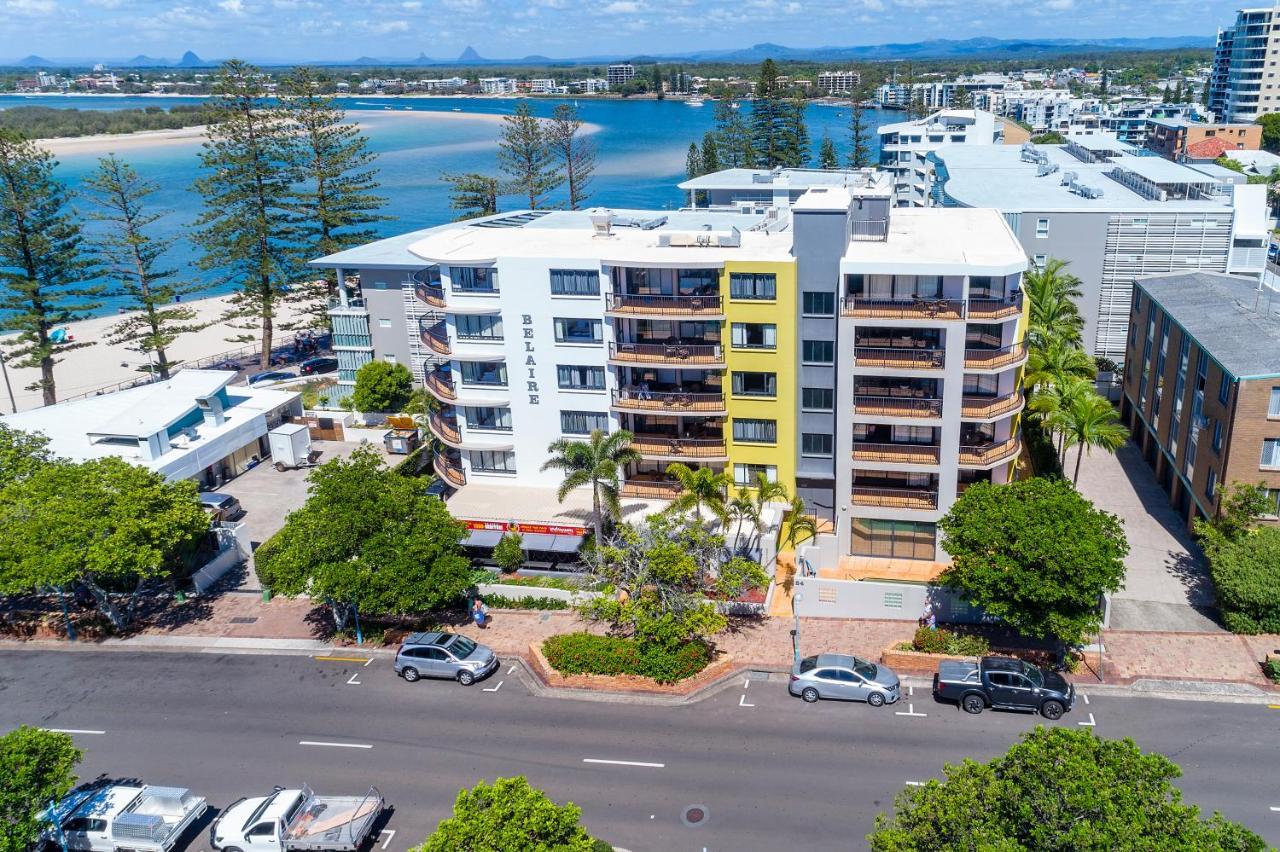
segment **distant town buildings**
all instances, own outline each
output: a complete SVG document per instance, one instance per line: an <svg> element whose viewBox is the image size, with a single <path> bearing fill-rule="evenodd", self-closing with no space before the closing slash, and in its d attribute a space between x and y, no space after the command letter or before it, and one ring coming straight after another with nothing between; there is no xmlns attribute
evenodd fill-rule
<svg viewBox="0 0 1280 852"><path fill-rule="evenodd" d="M842 70L838 71L822 71L817 76L817 87L830 94L849 94L855 91L860 83L860 73L850 70Z"/></svg>
<svg viewBox="0 0 1280 852"><path fill-rule="evenodd" d="M607 83L610 89L620 88L632 80L635 76L635 67L631 64L614 64L607 67Z"/></svg>
<svg viewBox="0 0 1280 852"><path fill-rule="evenodd" d="M1257 150L1261 147L1262 127L1256 124L1212 124L1181 119L1149 119L1146 143L1147 148L1171 160L1180 161L1189 158L1212 161L1229 150Z"/></svg>
<svg viewBox="0 0 1280 852"><path fill-rule="evenodd" d="M884 125L878 128L880 148L880 165L893 174L898 206L930 206L929 196L934 168L930 153L945 145L991 146L1003 143L1004 122L992 113L980 110L941 110L921 119Z"/></svg>

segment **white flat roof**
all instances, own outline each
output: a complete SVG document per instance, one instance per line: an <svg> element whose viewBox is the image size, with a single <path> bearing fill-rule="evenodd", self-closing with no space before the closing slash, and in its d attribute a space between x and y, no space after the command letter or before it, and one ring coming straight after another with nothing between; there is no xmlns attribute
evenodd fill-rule
<svg viewBox="0 0 1280 852"><path fill-rule="evenodd" d="M884 240L855 240L849 243L842 262L842 269L874 273L902 271L914 268L922 271L933 268L954 273L962 266L974 274L1009 274L1026 269L1026 254L1000 213L994 209L936 208L897 208L890 212L888 238Z"/></svg>
<svg viewBox="0 0 1280 852"><path fill-rule="evenodd" d="M689 179L678 184L681 190L759 190L784 189L801 190L813 187L861 186L881 180L880 175L885 174L883 180L888 181L887 174L869 170L784 169L775 171L761 169L731 168Z"/></svg>

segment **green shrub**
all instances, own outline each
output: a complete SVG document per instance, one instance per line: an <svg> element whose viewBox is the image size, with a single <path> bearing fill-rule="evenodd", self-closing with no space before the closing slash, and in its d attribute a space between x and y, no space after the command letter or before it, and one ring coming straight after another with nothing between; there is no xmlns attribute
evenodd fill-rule
<svg viewBox="0 0 1280 852"><path fill-rule="evenodd" d="M1268 658L1263 664L1264 674L1271 680L1276 683L1280 683L1280 659L1276 658Z"/></svg>
<svg viewBox="0 0 1280 852"><path fill-rule="evenodd" d="M990 649L989 642L981 636L959 634L940 628L921 627L916 632L909 648L919 652L963 656L981 656L987 654Z"/></svg>
<svg viewBox="0 0 1280 852"><path fill-rule="evenodd" d="M1248 634L1280 632L1280 528L1260 527L1235 540L1222 543L1212 549L1210 561L1211 575L1217 590L1218 602L1226 626L1233 632Z"/></svg>
<svg viewBox="0 0 1280 852"><path fill-rule="evenodd" d="M1059 477L1063 475L1057 452L1049 435L1044 431L1040 422L1035 417L1025 417L1020 420L1024 441L1027 448L1035 475L1043 477Z"/></svg>
<svg viewBox="0 0 1280 852"><path fill-rule="evenodd" d="M710 663L710 649L706 645L699 643L688 643L669 649L658 646L647 646L642 651L642 674L652 678L660 683L672 683L692 677L702 671Z"/></svg>
<svg viewBox="0 0 1280 852"><path fill-rule="evenodd" d="M562 674L637 675L649 677L660 683L671 683L691 677L704 669L710 661L710 647L700 643L689 643L670 648L654 644L642 645L633 639L584 633L554 635L543 642L543 652L551 666Z"/></svg>
<svg viewBox="0 0 1280 852"><path fill-rule="evenodd" d="M570 591L577 591L587 588L590 584L577 577L533 576L512 576L491 571L485 582L490 582L498 584L560 589Z"/></svg>
<svg viewBox="0 0 1280 852"><path fill-rule="evenodd" d="M506 572L514 572L523 565L525 559L522 536L518 533L507 532L503 534L493 551L493 560Z"/></svg>
<svg viewBox="0 0 1280 852"><path fill-rule="evenodd" d="M480 596L487 606L497 609L515 609L548 611L568 609L571 605L568 601L556 598L544 597L514 598L491 594Z"/></svg>

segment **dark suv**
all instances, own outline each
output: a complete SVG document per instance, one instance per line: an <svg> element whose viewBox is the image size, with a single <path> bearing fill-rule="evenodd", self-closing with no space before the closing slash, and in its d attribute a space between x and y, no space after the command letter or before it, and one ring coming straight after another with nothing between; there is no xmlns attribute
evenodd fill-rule
<svg viewBox="0 0 1280 852"><path fill-rule="evenodd" d="M1076 694L1073 685L1060 675L1013 658L986 656L977 662L943 661L933 679L933 693L936 699L957 702L963 710L974 715L989 707L1037 712L1051 720L1057 720L1074 706Z"/></svg>
<svg viewBox="0 0 1280 852"><path fill-rule="evenodd" d="M455 679L464 686L470 685L498 667L500 660L491 649L465 636L442 632L427 632L408 635L399 648L394 663L394 671L410 683L425 677Z"/></svg>

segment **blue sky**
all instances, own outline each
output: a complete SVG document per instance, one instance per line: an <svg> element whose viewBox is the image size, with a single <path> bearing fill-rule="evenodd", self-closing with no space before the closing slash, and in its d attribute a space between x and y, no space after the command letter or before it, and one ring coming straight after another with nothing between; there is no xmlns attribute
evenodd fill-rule
<svg viewBox="0 0 1280 852"><path fill-rule="evenodd" d="M257 60L350 59L360 55L453 58L470 44L487 57L502 58L538 54L559 57L605 54L666 53L685 50L742 47L765 41L794 46L848 45L916 41L930 38L1209 35L1232 18L1238 2L1211 0L809 0L0 0L0 61L34 53L51 58L156 56L175 57L189 49L209 59L237 55Z"/></svg>

